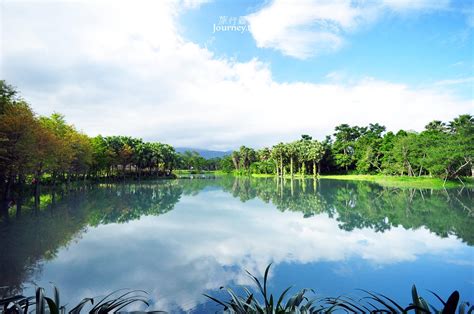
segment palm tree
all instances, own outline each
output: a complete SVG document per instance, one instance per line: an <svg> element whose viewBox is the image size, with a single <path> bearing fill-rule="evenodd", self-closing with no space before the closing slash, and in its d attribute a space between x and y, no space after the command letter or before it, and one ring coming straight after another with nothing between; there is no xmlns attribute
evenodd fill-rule
<svg viewBox="0 0 474 314"><path fill-rule="evenodd" d="M313 176L316 177L317 175L317 165L321 160L324 155L324 148L322 144L318 141L314 140L310 142L308 153L308 159L312 161L313 165Z"/></svg>
<svg viewBox="0 0 474 314"><path fill-rule="evenodd" d="M285 144L280 142L280 143L274 146L273 147L271 152L272 156L272 159L274 159L276 163L277 173L277 175L283 176L284 174L283 161L286 155L286 153Z"/></svg>
<svg viewBox="0 0 474 314"><path fill-rule="evenodd" d="M232 161L236 170L239 170L240 169L240 165L239 163L240 159L240 155L238 151L233 151L231 157L232 155Z"/></svg>
<svg viewBox="0 0 474 314"><path fill-rule="evenodd" d="M305 176L306 170L306 162L310 161L309 155L308 155L311 145L311 137L306 135L302 135L302 139L301 139L296 143L297 147L297 159L301 164L300 171L301 175Z"/></svg>
<svg viewBox="0 0 474 314"><path fill-rule="evenodd" d="M449 122L448 126L449 130L453 133L458 133L463 130L468 129L472 129L474 125L474 117L469 114L463 114L453 120L453 121Z"/></svg>
<svg viewBox="0 0 474 314"><path fill-rule="evenodd" d="M446 131L446 125L444 122L437 120L436 120L429 122L425 127L425 129L428 131L433 131L442 132Z"/></svg>
<svg viewBox="0 0 474 314"><path fill-rule="evenodd" d="M294 162L298 155L298 142L292 142L285 145L286 151L290 159L290 169L291 177L295 176L294 175Z"/></svg>

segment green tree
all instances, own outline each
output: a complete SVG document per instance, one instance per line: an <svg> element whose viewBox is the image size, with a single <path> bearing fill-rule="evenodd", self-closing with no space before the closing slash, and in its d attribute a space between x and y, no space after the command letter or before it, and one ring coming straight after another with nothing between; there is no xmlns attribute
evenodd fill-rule
<svg viewBox="0 0 474 314"><path fill-rule="evenodd" d="M386 130L385 126L380 125L377 123L373 124L369 124L367 131L361 134L356 141L354 145L355 152L354 154L356 161L356 168L359 173L364 173L381 172L381 163L382 155L381 148L383 141L382 133Z"/></svg>
<svg viewBox="0 0 474 314"><path fill-rule="evenodd" d="M311 141L309 146L308 149L308 158L312 163L312 167L313 175L315 178L318 174L318 170L321 168L317 166L319 164L323 157L324 153L324 148L322 144L318 141L316 140L312 140L314 141Z"/></svg>
<svg viewBox="0 0 474 314"><path fill-rule="evenodd" d="M234 165L232 156L228 155L221 158L219 164L219 169L224 172L229 173L233 172L232 171L235 167Z"/></svg>
<svg viewBox="0 0 474 314"><path fill-rule="evenodd" d="M240 159L241 159L240 155L238 151L233 151L231 155L232 160L235 170L239 171L240 169Z"/></svg>
<svg viewBox="0 0 474 314"><path fill-rule="evenodd" d="M447 127L445 123L439 120L435 120L430 122L425 126L425 130L428 131L445 132L447 131Z"/></svg>
<svg viewBox="0 0 474 314"><path fill-rule="evenodd" d="M334 158L336 165L345 169L346 173L354 164L355 160L355 142L361 135L365 133L366 128L361 128L356 126L352 127L347 124L340 124L342 125L336 126L334 135L335 139L333 146Z"/></svg>
<svg viewBox="0 0 474 314"><path fill-rule="evenodd" d="M284 175L284 170L283 163L284 165L284 160L286 157L286 153L285 144L284 144L280 142L280 143L272 147L271 156L274 161L275 162L277 175L282 176Z"/></svg>
<svg viewBox="0 0 474 314"><path fill-rule="evenodd" d="M241 146L239 150L239 167L244 169L245 170L249 170L250 165L257 160L257 156L255 151L251 148L245 146Z"/></svg>
<svg viewBox="0 0 474 314"><path fill-rule="evenodd" d="M294 164L296 159L297 161L299 149L298 142L290 142L292 143L287 143L285 146L286 154L288 157L290 161L290 174L292 178L294 175Z"/></svg>

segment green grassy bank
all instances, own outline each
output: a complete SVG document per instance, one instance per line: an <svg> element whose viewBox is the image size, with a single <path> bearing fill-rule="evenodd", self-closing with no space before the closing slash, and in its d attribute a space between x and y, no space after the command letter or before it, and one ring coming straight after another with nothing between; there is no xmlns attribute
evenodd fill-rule
<svg viewBox="0 0 474 314"><path fill-rule="evenodd" d="M458 180L448 180L445 182L442 178L424 177L395 176L377 175L320 175L319 179L345 180L350 181L360 181L373 182L388 187L411 188L439 189L448 188L462 187L464 182L465 187L474 188L474 178L462 177L463 184ZM274 177L276 176L273 174L243 174L236 172L231 173L231 175L240 176L248 176L265 178ZM219 170L214 172L208 172L218 175L229 175L229 173L220 172ZM293 178L297 179L301 179L304 177L296 173ZM291 179L291 175L285 175L285 179ZM303 178L311 179L312 175L307 175Z"/></svg>
<svg viewBox="0 0 474 314"><path fill-rule="evenodd" d="M451 181L451 180L444 182L444 180L439 178L425 177L394 176L372 175L326 175L319 178L324 179L345 180L374 182L381 185L391 187L414 188L440 189L445 188L461 187L464 185L459 180L455 181ZM466 187L474 187L474 180L471 178L462 178L463 182Z"/></svg>

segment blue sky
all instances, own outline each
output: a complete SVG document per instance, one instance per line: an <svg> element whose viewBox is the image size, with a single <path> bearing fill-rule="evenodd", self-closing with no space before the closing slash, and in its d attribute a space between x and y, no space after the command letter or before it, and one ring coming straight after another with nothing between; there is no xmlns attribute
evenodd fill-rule
<svg viewBox="0 0 474 314"><path fill-rule="evenodd" d="M170 143L174 145L218 149L234 149L242 144L259 147L298 138L300 134L309 134L321 139L341 123L362 125L378 121L394 132L401 128L420 131L432 119L449 120L460 114L473 113L474 55L473 39L474 9L471 1L455 0L372 0L368 1L334 0L282 0L260 1L200 0L125 1L57 0L4 0L2 7L1 77L17 87L38 114L64 113L67 119L89 135L125 134ZM242 32L228 31L212 32L224 17L226 26L235 22L249 28Z"/></svg>
<svg viewBox="0 0 474 314"><path fill-rule="evenodd" d="M397 14L391 13L375 23L347 35L344 47L334 52L322 52L321 56L302 59L289 57L271 48L264 49L258 48L250 32L223 32L213 33L213 24L217 24L220 17L239 17L248 15L265 6L268 1L234 1L224 0L205 3L200 9L187 11L180 19L183 36L206 47L220 57L235 58L243 63L256 57L271 64L274 79L280 82L293 82L298 81L321 82L326 80L328 73L339 72L347 76L356 78L365 76L376 77L380 79L415 84L429 84L449 78L464 78L473 76L473 60L474 54L472 25L469 25L469 10L474 10L473 5L469 5L469 1L452 1L445 9L416 12L408 12ZM463 84L464 95L472 98L472 85Z"/></svg>

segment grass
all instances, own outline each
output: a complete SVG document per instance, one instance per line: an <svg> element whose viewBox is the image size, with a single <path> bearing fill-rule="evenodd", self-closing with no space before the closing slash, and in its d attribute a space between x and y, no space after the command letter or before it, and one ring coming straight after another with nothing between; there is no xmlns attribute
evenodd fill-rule
<svg viewBox="0 0 474 314"><path fill-rule="evenodd" d="M423 176L421 177L397 176L379 175L360 175L356 174L354 175L321 175L317 178L322 179L342 180L351 181L360 181L373 182L386 187L411 188L438 189L462 187L464 182L465 187L474 188L474 179L467 177L462 178L463 183L458 180L449 180L445 182L443 179ZM259 178L268 178L275 177L275 174L251 174L247 175L243 174L238 174L230 173L237 176L249 176ZM314 177L311 175L304 175L296 174L292 177L296 179L301 179L305 178L310 179ZM291 175L285 175L284 179L291 179Z"/></svg>
<svg viewBox="0 0 474 314"><path fill-rule="evenodd" d="M425 177L392 176L376 175L325 175L319 177L322 179L345 180L374 182L383 186L406 188L417 188L438 189L458 187L462 186L461 181L448 181L444 182L444 180L439 178ZM468 187L474 187L474 180L471 178L463 178L464 184Z"/></svg>

